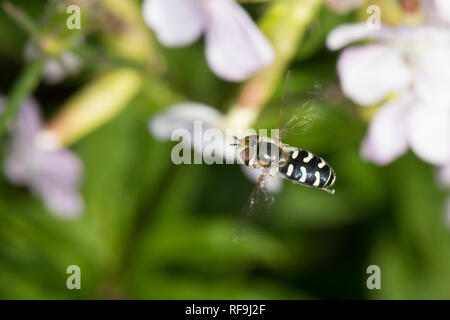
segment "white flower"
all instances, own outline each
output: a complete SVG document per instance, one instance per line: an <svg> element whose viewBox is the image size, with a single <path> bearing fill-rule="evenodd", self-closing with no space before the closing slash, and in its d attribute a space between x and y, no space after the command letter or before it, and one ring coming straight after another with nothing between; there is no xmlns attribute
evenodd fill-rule
<svg viewBox="0 0 450 320"><path fill-rule="evenodd" d="M443 186L450 187L450 161L449 163L441 167L439 171L438 176L439 181Z"/></svg>
<svg viewBox="0 0 450 320"><path fill-rule="evenodd" d="M15 185L28 186L32 193L42 198L48 210L61 217L76 217L83 211L83 201L79 192L79 186L83 171L81 162L77 156L68 150L62 149L51 151L43 150L37 142L37 138L42 131L42 120L37 102L30 99L23 104L16 120L10 131L11 136L10 147L7 153L4 164L4 173L8 180ZM0 99L0 110L4 105L4 99Z"/></svg>
<svg viewBox="0 0 450 320"><path fill-rule="evenodd" d="M164 45L170 47L186 46L194 42L204 33L206 45L206 59L212 71L225 80L238 82L246 79L256 72L269 65L274 60L274 53L273 48L248 15L234 0L145 0L143 4L143 16L145 21L155 32L160 42Z"/></svg>
<svg viewBox="0 0 450 320"><path fill-rule="evenodd" d="M193 150L207 158L208 154L204 149L213 150L215 155L219 156L229 162L233 162L236 158L236 147L231 145L229 141L234 141L231 137L227 137L224 126L225 122L224 116L217 110L207 105L194 102L186 102L170 106L161 113L152 118L149 122L149 130L156 138L163 141L171 139L172 132L177 129L186 129L192 138ZM267 176L265 180L265 187L269 192L274 193L279 191L281 187L281 182L279 178ZM249 166L241 165L242 169L247 177L256 182L257 182L261 170ZM225 137L222 141L214 140L208 140L203 133L209 129L215 129L220 130L221 134ZM194 121L201 121L203 132L194 132Z"/></svg>
<svg viewBox="0 0 450 320"><path fill-rule="evenodd" d="M368 29L365 24L341 25L329 34L327 42L329 48L336 50L351 42L366 39L374 40L376 43L347 48L341 53L338 63L338 72L344 94L360 105L369 105L386 102L381 106L371 122L368 133L362 145L362 156L380 165L389 163L404 153L410 147L422 159L437 166L447 166L450 162L450 91L448 87L450 80L450 30L428 26L413 28L392 28L384 27L379 30ZM390 94L395 94L396 98L388 99Z"/></svg>
<svg viewBox="0 0 450 320"><path fill-rule="evenodd" d="M446 0L426 0L428 1L423 1L425 6L425 13L427 21L432 24L439 25L446 25L450 24L450 1Z"/></svg>

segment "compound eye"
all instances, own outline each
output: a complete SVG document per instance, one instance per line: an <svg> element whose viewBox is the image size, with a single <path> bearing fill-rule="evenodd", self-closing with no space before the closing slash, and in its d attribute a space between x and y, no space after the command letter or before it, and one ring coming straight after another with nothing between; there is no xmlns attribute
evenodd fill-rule
<svg viewBox="0 0 450 320"><path fill-rule="evenodd" d="M246 165L248 166L250 162L251 157L250 154L250 148L246 148L244 151L244 155L243 159L245 164Z"/></svg>

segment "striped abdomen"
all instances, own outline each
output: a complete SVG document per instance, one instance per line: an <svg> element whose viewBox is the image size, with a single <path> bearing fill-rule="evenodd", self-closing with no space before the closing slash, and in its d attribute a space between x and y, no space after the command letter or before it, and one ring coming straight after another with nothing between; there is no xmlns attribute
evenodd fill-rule
<svg viewBox="0 0 450 320"><path fill-rule="evenodd" d="M277 169L285 178L295 183L297 183L311 187L326 189L332 186L335 180L335 174L333 169L321 158L306 150L294 148L288 151L289 155L287 163Z"/></svg>

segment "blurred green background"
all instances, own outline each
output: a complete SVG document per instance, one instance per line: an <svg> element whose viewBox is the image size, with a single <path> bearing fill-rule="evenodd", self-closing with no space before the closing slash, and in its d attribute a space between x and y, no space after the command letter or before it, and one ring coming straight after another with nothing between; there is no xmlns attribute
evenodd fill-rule
<svg viewBox="0 0 450 320"><path fill-rule="evenodd" d="M0 179L0 298L5 299L339 299L391 299L450 298L450 235L442 217L446 193L436 187L433 168L409 153L388 166L379 167L363 162L359 155L359 147L367 126L358 108L339 94L336 67L337 53L328 52L324 44L326 34L337 24L358 19L356 13L338 15L325 7L321 7L289 67L291 76L286 88L289 103L298 104L302 96L320 83L325 100L321 120L303 135L293 137L288 143L310 150L326 159L337 172L336 193L333 197L324 192L285 183L270 211L269 220L260 230L265 236L258 242L235 244L230 239L230 231L254 184L245 177L238 165L173 165L169 157L173 143L156 141L147 131L148 118L175 101L186 100L201 101L225 111L237 93L239 86L218 80L205 65L203 41L186 48L169 49L156 45L165 61L165 72L148 72L137 94L118 115L70 146L82 159L85 170L82 188L86 209L80 218L72 220L60 219L48 213L40 200L33 197L26 188L13 187L2 175ZM95 29L89 23L79 31L85 34L85 42L78 48L87 55L81 72L55 85L40 82L33 93L48 119L69 98L100 72L124 64L143 70L136 63L118 53L106 39L109 35L102 28ZM0 14L0 93L7 96L26 64L22 53L30 35L1 8ZM66 14L55 9L59 1L11 1L17 8L26 13L43 29L56 30L59 23L63 30ZM256 127L275 127L278 119L282 86L282 81L257 121ZM381 267L381 290L368 290L366 268L373 263ZM81 267L81 290L68 290L66 268L74 264ZM256 20L261 16L267 3L243 5ZM5 137L1 149L4 154ZM52 18L42 19L47 14Z"/></svg>

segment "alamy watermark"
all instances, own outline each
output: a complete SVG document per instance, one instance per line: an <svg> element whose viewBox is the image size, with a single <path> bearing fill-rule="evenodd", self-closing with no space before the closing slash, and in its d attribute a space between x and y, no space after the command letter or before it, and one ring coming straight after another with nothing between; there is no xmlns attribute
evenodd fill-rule
<svg viewBox="0 0 450 320"><path fill-rule="evenodd" d="M374 29L376 30L381 29L381 10L379 6L377 5L369 5L366 10L366 13L371 16L369 16L366 22L367 27L370 29Z"/></svg>
<svg viewBox="0 0 450 320"><path fill-rule="evenodd" d="M204 129L202 121L194 121L192 130L181 128L175 129L171 134L171 141L179 142L172 148L171 155L171 159L173 163L177 165L184 164L226 164L245 163L246 160L236 155L236 150L240 147L245 148L245 144L248 144L246 158L252 158L257 150L261 154L276 154L278 150L264 150L264 148L274 148L277 144L262 144L256 145L258 142L256 137L267 137L274 142L279 136L279 129L270 129L270 138L268 135L269 130L260 128L257 132L255 129L226 129L225 131L215 128L210 128ZM247 137L248 141L243 141L244 137Z"/></svg>
<svg viewBox="0 0 450 320"><path fill-rule="evenodd" d="M69 30L73 30L75 29L80 30L81 28L81 10L79 6L74 4L70 5L66 8L66 13L70 15L66 20L66 26Z"/></svg>
<svg viewBox="0 0 450 320"><path fill-rule="evenodd" d="M367 278L366 285L369 290L380 289L381 289L381 270L379 266L377 265L371 265L367 267L366 272L366 273L371 275Z"/></svg>
<svg viewBox="0 0 450 320"><path fill-rule="evenodd" d="M66 273L71 275L67 278L66 283L66 285L69 290L77 289L80 290L81 288L81 270L79 266L75 265L69 265L66 270Z"/></svg>

